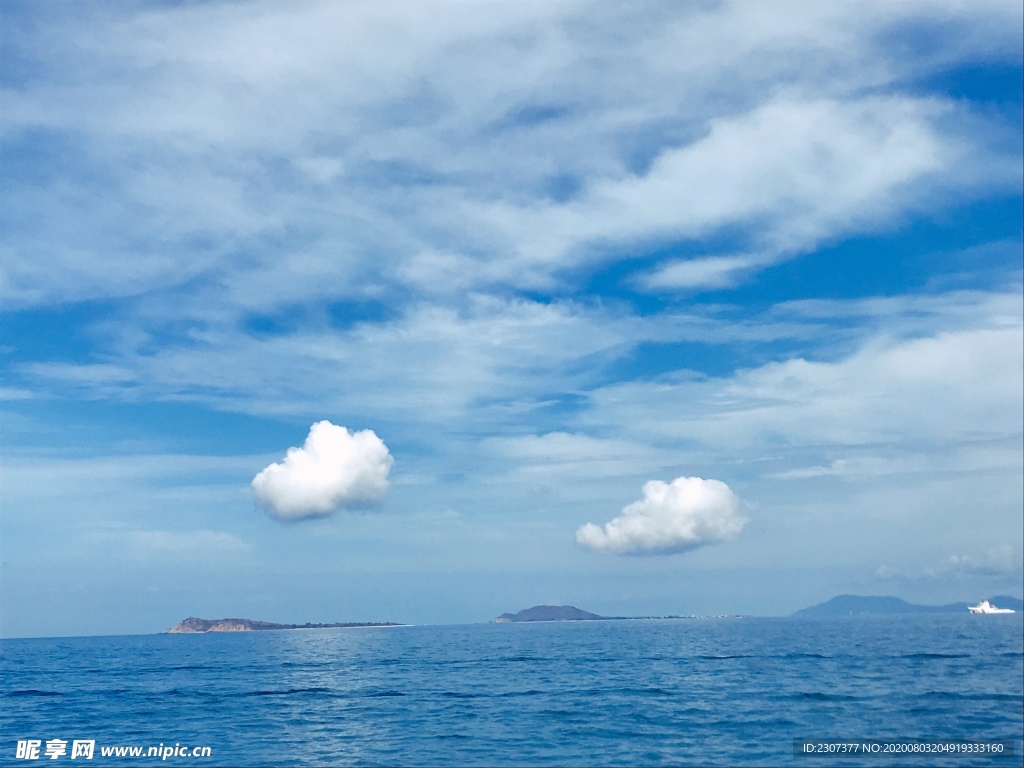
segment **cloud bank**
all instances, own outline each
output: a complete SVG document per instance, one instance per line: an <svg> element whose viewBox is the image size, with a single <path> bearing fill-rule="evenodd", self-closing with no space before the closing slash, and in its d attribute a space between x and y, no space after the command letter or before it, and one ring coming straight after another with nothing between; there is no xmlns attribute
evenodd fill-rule
<svg viewBox="0 0 1024 768"><path fill-rule="evenodd" d="M743 530L746 520L735 515L738 499L729 487L720 480L680 477L668 484L656 480L647 482L643 488L643 499L625 507L620 515L601 527L588 522L576 531L576 542L594 551L621 554L667 554L684 552L733 538Z"/></svg>
<svg viewBox="0 0 1024 768"><path fill-rule="evenodd" d="M268 512L279 519L290 521L326 516L341 508L367 506L382 499L387 489L387 479L393 460L387 447L371 429L352 433L345 428L325 420L313 424L303 446L289 449L283 462L271 464L255 476L251 484L258 499Z"/></svg>
<svg viewBox="0 0 1024 768"><path fill-rule="evenodd" d="M931 580L948 582L960 579L974 577L984 577L1000 579L1010 578L1018 579L1024 566L1024 554L1020 548L1009 544L1003 544L987 550L986 554L978 556L953 554L945 561L936 565L921 568L895 567L883 564L876 569L875 576L879 581L894 581L915 582Z"/></svg>

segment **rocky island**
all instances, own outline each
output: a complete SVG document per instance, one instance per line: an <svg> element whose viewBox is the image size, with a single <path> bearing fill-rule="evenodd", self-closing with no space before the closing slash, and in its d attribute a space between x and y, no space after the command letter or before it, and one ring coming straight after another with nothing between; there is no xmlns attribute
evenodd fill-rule
<svg viewBox="0 0 1024 768"><path fill-rule="evenodd" d="M380 627L404 626L393 622L361 622L327 623L283 624L239 618L230 618L210 620L193 617L189 617L167 630L166 634L206 633L211 632L240 632L274 630L315 629L338 628Z"/></svg>

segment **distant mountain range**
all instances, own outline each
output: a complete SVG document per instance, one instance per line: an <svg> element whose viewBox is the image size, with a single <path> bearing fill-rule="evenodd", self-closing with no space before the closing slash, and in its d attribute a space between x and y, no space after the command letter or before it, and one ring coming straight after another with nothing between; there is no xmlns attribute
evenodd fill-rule
<svg viewBox="0 0 1024 768"><path fill-rule="evenodd" d="M238 632L276 630L370 627L402 626L392 622L366 622L287 624L283 624L239 618L231 618L212 620L190 617L167 630L167 634L206 633L211 632Z"/></svg>
<svg viewBox="0 0 1024 768"><path fill-rule="evenodd" d="M819 618L855 615L881 615L939 613L967 613L968 602L942 605L921 605L910 603L899 598L888 596L870 596L840 595L823 603L799 610L792 616L811 618ZM1009 608L1019 612L1024 610L1024 601L1011 596L1002 595L989 598L989 602L1001 608Z"/></svg>

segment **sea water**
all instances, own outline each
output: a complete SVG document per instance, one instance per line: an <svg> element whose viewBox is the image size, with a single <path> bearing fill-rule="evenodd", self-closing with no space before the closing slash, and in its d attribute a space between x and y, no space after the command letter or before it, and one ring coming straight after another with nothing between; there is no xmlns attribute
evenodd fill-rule
<svg viewBox="0 0 1024 768"><path fill-rule="evenodd" d="M806 765L1020 765L1024 720L1024 626L1020 616L973 616L965 614L804 620L753 618L649 620L279 631L213 634L3 640L0 764L89 764L83 755L70 762L72 741L95 741L93 764L236 765ZM1014 758L983 755L921 758L795 757L794 738L825 739L1014 739ZM102 758L101 746L158 747L162 749L209 747L209 757ZM41 741L39 763L17 758L17 742ZM42 750L53 738L68 742L68 752L50 760Z"/></svg>

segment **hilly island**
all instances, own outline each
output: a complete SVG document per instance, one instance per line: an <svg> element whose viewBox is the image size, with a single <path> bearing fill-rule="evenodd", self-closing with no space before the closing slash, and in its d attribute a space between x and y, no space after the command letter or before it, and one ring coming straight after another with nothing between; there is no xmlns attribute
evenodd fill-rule
<svg viewBox="0 0 1024 768"><path fill-rule="evenodd" d="M518 612L514 614L504 613L494 619L494 623L534 622L541 621L573 621L596 620L604 619L604 617L579 609L573 606L555 606L539 605Z"/></svg>
<svg viewBox="0 0 1024 768"><path fill-rule="evenodd" d="M360 622L326 623L284 624L239 618L230 618L210 620L193 617L189 617L167 630L167 634L183 634L217 632L239 632L277 630L349 628L372 627L394 627L403 625L392 622Z"/></svg>
<svg viewBox="0 0 1024 768"><path fill-rule="evenodd" d="M612 621L666 619L699 618L729 618L725 615L707 616L692 615L688 616L672 615L666 616L602 616L568 605L553 606L545 605L538 605L520 611L514 614L510 613L504 613L493 619L493 623L514 623L572 621Z"/></svg>

